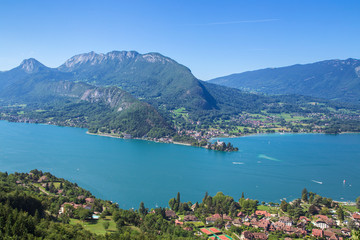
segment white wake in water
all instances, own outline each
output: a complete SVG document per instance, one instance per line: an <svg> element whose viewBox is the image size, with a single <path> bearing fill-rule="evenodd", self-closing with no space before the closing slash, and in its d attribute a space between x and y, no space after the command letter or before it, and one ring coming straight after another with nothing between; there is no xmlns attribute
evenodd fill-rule
<svg viewBox="0 0 360 240"><path fill-rule="evenodd" d="M323 184L323 182L314 180L311 180L311 181L319 184Z"/></svg>

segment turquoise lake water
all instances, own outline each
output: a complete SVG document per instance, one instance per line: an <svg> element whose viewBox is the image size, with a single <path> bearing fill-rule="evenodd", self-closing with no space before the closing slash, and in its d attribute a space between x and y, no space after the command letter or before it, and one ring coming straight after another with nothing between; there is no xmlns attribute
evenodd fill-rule
<svg viewBox="0 0 360 240"><path fill-rule="evenodd" d="M302 189L305 187L310 191L341 201L353 200L360 195L360 134L325 135L321 134L279 134L257 135L225 140L230 141L239 148L239 152L227 153L212 151L201 148L136 140L126 140L85 134L87 129L72 128L0 121L0 171L17 172L27 172L36 168L77 183L90 191L97 197L117 202L123 208L137 208L142 200L147 207L166 206L170 198L175 197L179 190L182 201L200 202L207 190L212 196L219 191L238 199L244 191L246 197L268 202L278 202L283 198L290 200L300 197ZM347 184L342 184L345 178Z"/></svg>

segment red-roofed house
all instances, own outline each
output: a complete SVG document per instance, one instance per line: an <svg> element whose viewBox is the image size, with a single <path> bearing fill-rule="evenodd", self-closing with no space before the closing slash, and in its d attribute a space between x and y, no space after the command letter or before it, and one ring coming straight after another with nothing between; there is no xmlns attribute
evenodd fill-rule
<svg viewBox="0 0 360 240"><path fill-rule="evenodd" d="M360 219L360 214L354 213L352 216L354 220L355 220L359 221Z"/></svg>
<svg viewBox="0 0 360 240"><path fill-rule="evenodd" d="M165 213L166 217L169 218L177 218L177 217L176 213L172 210L166 210Z"/></svg>
<svg viewBox="0 0 360 240"><path fill-rule="evenodd" d="M252 240L254 238L253 233L252 233L249 231L244 231L242 234L241 239L248 240Z"/></svg>
<svg viewBox="0 0 360 240"><path fill-rule="evenodd" d="M232 221L233 219L229 216L225 214L222 216L223 220L225 220Z"/></svg>
<svg viewBox="0 0 360 240"><path fill-rule="evenodd" d="M266 219L263 219L259 221L257 225L259 228L263 228L266 232L267 231L270 225L270 221Z"/></svg>
<svg viewBox="0 0 360 240"><path fill-rule="evenodd" d="M221 215L219 214L215 214L207 218L206 219L206 224L214 223L216 220L221 219L222 219Z"/></svg>
<svg viewBox="0 0 360 240"><path fill-rule="evenodd" d="M40 177L38 181L40 183L48 180L48 177L44 175L45 176Z"/></svg>
<svg viewBox="0 0 360 240"><path fill-rule="evenodd" d="M88 203L94 203L95 199L93 198L87 198L84 200Z"/></svg>
<svg viewBox="0 0 360 240"><path fill-rule="evenodd" d="M236 215L239 217L242 217L246 215L242 212L240 212Z"/></svg>
<svg viewBox="0 0 360 240"><path fill-rule="evenodd" d="M192 215L186 215L184 218L185 223L187 221L199 221L199 220L196 216Z"/></svg>
<svg viewBox="0 0 360 240"><path fill-rule="evenodd" d="M300 216L299 220L302 221L310 222L310 218L309 220L308 218L304 216Z"/></svg>
<svg viewBox="0 0 360 240"><path fill-rule="evenodd" d="M193 231L193 228L191 227L184 227L183 229L186 231Z"/></svg>
<svg viewBox="0 0 360 240"><path fill-rule="evenodd" d="M237 227L240 227L242 225L242 221L240 219L236 219L232 221L232 224Z"/></svg>
<svg viewBox="0 0 360 240"><path fill-rule="evenodd" d="M175 221L175 225L178 226L178 225L182 225L185 223L183 222L182 222L177 219Z"/></svg>
<svg viewBox="0 0 360 240"><path fill-rule="evenodd" d="M315 237L321 237L319 238L323 237L323 230L319 229L312 229L312 235Z"/></svg>
<svg viewBox="0 0 360 240"><path fill-rule="evenodd" d="M271 214L266 211L258 210L256 210L255 213L256 215L261 216L267 217L271 217Z"/></svg>
<svg viewBox="0 0 360 240"><path fill-rule="evenodd" d="M325 215L316 215L315 218L319 218L323 220L325 220L323 221L330 219Z"/></svg>
<svg viewBox="0 0 360 240"><path fill-rule="evenodd" d="M280 216L279 221L283 223L287 226L292 226L292 219L290 217L284 216L282 217L281 218Z"/></svg>
<svg viewBox="0 0 360 240"><path fill-rule="evenodd" d="M257 239L264 240L268 239L267 235L264 233L253 233L254 238Z"/></svg>

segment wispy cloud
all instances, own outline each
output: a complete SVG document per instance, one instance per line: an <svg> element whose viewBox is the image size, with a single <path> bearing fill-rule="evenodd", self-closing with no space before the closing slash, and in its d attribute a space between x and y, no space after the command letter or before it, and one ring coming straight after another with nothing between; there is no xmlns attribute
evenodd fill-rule
<svg viewBox="0 0 360 240"><path fill-rule="evenodd" d="M251 23L260 23L269 22L278 21L281 19L257 19L255 20L243 20L237 21L219 22L206 23L192 24L185 24L188 26L204 26L221 25L230 25L234 24Z"/></svg>

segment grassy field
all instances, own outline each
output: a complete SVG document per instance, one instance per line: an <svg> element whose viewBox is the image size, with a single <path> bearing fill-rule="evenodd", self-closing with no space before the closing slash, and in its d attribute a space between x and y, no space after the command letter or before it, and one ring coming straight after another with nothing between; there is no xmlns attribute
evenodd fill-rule
<svg viewBox="0 0 360 240"><path fill-rule="evenodd" d="M107 216L106 219L93 220L87 221L83 221L76 219L72 219L70 220L70 224L77 225L75 224L79 224L83 226L84 228L85 229L93 233L98 234L104 234L107 232L113 232L117 231L115 222L113 221L112 220L110 216ZM103 225L104 222L109 222L109 227L106 231Z"/></svg>
<svg viewBox="0 0 360 240"><path fill-rule="evenodd" d="M274 214L278 212L278 208L277 207L273 207L269 206L260 205L256 208L259 210L266 211L270 213Z"/></svg>
<svg viewBox="0 0 360 240"><path fill-rule="evenodd" d="M360 210L354 205L342 205L343 208L351 212L357 212Z"/></svg>
<svg viewBox="0 0 360 240"><path fill-rule="evenodd" d="M183 119L187 122L189 119L189 115L185 108L183 107L181 108L179 108L175 110L173 110L173 115L174 113L175 117L180 117L185 118Z"/></svg>

